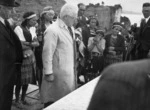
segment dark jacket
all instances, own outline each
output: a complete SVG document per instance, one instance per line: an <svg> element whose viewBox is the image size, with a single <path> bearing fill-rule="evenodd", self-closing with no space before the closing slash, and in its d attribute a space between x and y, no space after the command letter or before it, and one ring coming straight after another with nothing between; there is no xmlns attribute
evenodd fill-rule
<svg viewBox="0 0 150 110"><path fill-rule="evenodd" d="M140 61L128 62L115 64L110 66L104 70L100 79L94 91L91 101L89 105L88 110L150 110L150 76L149 78L150 70L150 60L142 60Z"/></svg>
<svg viewBox="0 0 150 110"><path fill-rule="evenodd" d="M142 21L140 27L140 31L139 38L138 39L141 44L141 49L145 50L149 50L150 48L150 19L149 19L146 24L146 25L143 26L143 22Z"/></svg>
<svg viewBox="0 0 150 110"><path fill-rule="evenodd" d="M12 84L14 80L15 74L16 64L21 64L22 62L23 56L21 43L18 37L10 27L10 25L7 29L5 25L0 22L0 30L1 28L0 33L0 97L2 93L3 88L4 90L6 86ZM8 23L7 26L9 25Z"/></svg>
<svg viewBox="0 0 150 110"><path fill-rule="evenodd" d="M125 40L123 36L119 35L117 35L117 37L115 41L114 42L111 38L111 34L109 34L105 36L106 43L105 46L104 54L109 54L109 49L107 49L111 46L114 47L114 52L115 50L116 54L122 54L125 50Z"/></svg>

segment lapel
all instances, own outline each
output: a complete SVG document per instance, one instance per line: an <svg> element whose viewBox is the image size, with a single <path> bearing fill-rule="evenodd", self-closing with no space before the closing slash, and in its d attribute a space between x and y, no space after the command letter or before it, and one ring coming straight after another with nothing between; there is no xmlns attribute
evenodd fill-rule
<svg viewBox="0 0 150 110"><path fill-rule="evenodd" d="M150 17L149 19L144 27L142 32L144 32L147 27L150 26Z"/></svg>
<svg viewBox="0 0 150 110"><path fill-rule="evenodd" d="M70 42L71 43L73 44L73 40L71 35L70 34L69 29L68 31L67 27L61 19L58 19L57 22L60 28L61 28L60 32L61 30L61 33L65 35L66 37ZM71 29L72 29L72 28L71 27ZM73 33L74 33L74 32L73 31ZM74 34L73 35L74 37Z"/></svg>
<svg viewBox="0 0 150 110"><path fill-rule="evenodd" d="M4 36L13 46L14 44L14 43L11 38L11 37L6 29L5 25L0 21L0 30L1 28L0 34Z"/></svg>

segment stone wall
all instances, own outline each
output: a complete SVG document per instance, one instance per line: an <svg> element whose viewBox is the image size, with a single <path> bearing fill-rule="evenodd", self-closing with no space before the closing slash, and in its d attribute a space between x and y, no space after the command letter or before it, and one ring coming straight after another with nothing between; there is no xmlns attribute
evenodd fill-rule
<svg viewBox="0 0 150 110"><path fill-rule="evenodd" d="M47 6L52 6L55 12L59 13L60 8L64 5L62 4L65 4L65 1L63 0L15 0L18 1L21 5L21 6L15 9L17 13L21 14L21 16L24 12L29 11L33 11L37 13L41 12L44 7Z"/></svg>
<svg viewBox="0 0 150 110"><path fill-rule="evenodd" d="M87 17L92 16L97 16L100 26L100 28L107 28L105 29L109 30L111 26L114 21L120 21L120 19L122 8L120 5L109 6L105 6L98 4L92 5L94 4L91 4L87 5L87 12L86 10L85 14ZM61 8L65 3L65 0L15 0L18 1L21 5L21 6L15 9L17 14L19 14L18 17L22 17L23 13L27 11L33 11L37 13L38 15L41 12L44 7L49 5L52 6L55 12L59 13L59 12Z"/></svg>
<svg viewBox="0 0 150 110"><path fill-rule="evenodd" d="M97 4L96 5L90 4L87 6L87 9L85 13L85 16L89 17L92 16L96 16L99 22L100 26L100 28L104 28L108 30L109 30L112 25L113 22L116 21L120 22L120 20L122 8L120 5L110 6L105 6Z"/></svg>

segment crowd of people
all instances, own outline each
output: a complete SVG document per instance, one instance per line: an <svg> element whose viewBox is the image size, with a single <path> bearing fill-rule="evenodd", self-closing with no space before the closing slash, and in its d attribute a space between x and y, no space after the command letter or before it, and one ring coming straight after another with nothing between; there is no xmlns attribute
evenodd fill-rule
<svg viewBox="0 0 150 110"><path fill-rule="evenodd" d="M141 26L139 28L135 27L130 30L127 30L126 36L122 33L125 28L124 25L119 22L114 22L109 31L101 27L96 16L86 17L84 13L86 10L86 6L82 3L78 4L78 7L67 4L63 5L58 16L54 11L52 6L45 6L39 16L33 11L25 12L22 16L22 20L19 24L12 16L11 18L13 7L21 6L14 0L0 0L0 29L1 27L0 36L0 101L0 110L11 110L11 106L13 93L13 89L15 89L15 100L16 106L20 108L25 105L30 103L25 99L29 84L34 84L39 86L40 98L44 106L44 108L48 106L96 77L101 75L101 79L98 84L95 90L96 91L101 91L99 95L95 91L91 103L88 109L91 110L99 110L99 108L95 108L101 103L101 107L103 110L109 107L115 107L119 110L132 110L130 109L123 109L124 106L132 104L132 103L119 102L117 96L117 92L113 92L110 97L112 96L111 100L107 99L105 105L103 101L104 99L109 97L109 95L104 95L105 86L108 86L106 90L110 91L122 87L126 87L126 85L123 86L117 85L119 81L122 84L124 80L131 83L134 82L122 77L130 78L129 77L133 78L132 71L139 73L135 77L141 76L142 72L147 71L149 62L145 60L140 63L135 63L138 67L136 71L130 61L124 64L119 65L119 67L110 65L133 60L146 59L150 57L150 37L149 39L150 31L150 3L144 3L142 13L143 11L144 18L141 22ZM136 86L136 84L131 85L131 90L135 85L137 88L145 85ZM137 78L134 80L142 84L141 80ZM109 84L109 80L114 81L113 86ZM145 69L141 69L140 65L145 64ZM117 108L117 103L125 103L118 106L121 108ZM110 102L117 100L115 105ZM122 76L120 75L120 71L124 71ZM141 105L141 106L146 108L148 105ZM125 73L131 73L127 77ZM142 76L147 78L149 74ZM140 105L136 105L135 109L140 106ZM21 100L19 96L21 91ZM127 66L131 64L131 68ZM146 93L148 89L144 89ZM98 97L102 99L94 99ZM130 98L126 100L132 101ZM133 99L133 103L137 101ZM143 99L147 101L150 99ZM112 104L109 106L106 104Z"/></svg>

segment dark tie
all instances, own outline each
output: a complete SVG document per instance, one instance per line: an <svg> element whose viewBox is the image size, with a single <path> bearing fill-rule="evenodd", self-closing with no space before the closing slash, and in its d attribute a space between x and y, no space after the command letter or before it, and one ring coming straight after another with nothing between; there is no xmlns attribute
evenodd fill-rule
<svg viewBox="0 0 150 110"><path fill-rule="evenodd" d="M73 38L73 33L71 27L68 26L68 29L72 38Z"/></svg>
<svg viewBox="0 0 150 110"><path fill-rule="evenodd" d="M76 50L77 52L76 48L76 43L74 39L73 38L73 33L71 27L68 26L68 29L73 40L73 44L74 52L74 71L76 74L75 69L76 71L75 64L76 66L76 61L77 57L76 59L77 55L77 54Z"/></svg>
<svg viewBox="0 0 150 110"><path fill-rule="evenodd" d="M4 20L5 23L5 26L9 34L11 34L13 31L8 21L7 20ZM11 35L10 36L11 36Z"/></svg>

